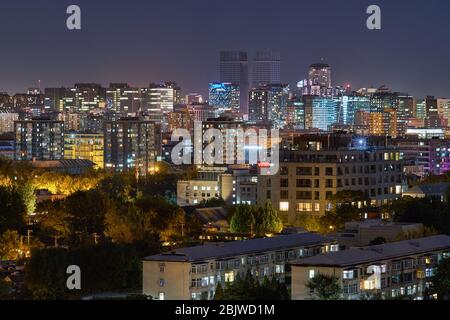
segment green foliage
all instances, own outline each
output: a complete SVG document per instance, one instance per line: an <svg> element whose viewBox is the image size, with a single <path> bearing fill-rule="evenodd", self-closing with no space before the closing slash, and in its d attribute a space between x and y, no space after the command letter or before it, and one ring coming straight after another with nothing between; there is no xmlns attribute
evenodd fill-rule
<svg viewBox="0 0 450 320"><path fill-rule="evenodd" d="M220 283L218 283L214 299L217 300L289 300L289 294L286 285L278 281L274 278L271 280L265 277L261 284L260 281L251 275L249 270L245 276L246 277L237 276L234 282L230 282L226 283L224 289Z"/></svg>
<svg viewBox="0 0 450 320"><path fill-rule="evenodd" d="M255 227L255 231L256 235L261 237L267 234L274 234L279 233L283 230L283 225L281 220L278 216L277 212L272 206L270 202L267 202L265 206L256 210L255 219L256 224Z"/></svg>
<svg viewBox="0 0 450 320"><path fill-rule="evenodd" d="M94 189L89 191L77 192L66 198L64 202L64 208L68 215L68 220L71 233L74 238L81 241L81 239L86 238L95 233L102 234L104 230L104 222L106 214L113 206L112 202L107 195L97 190Z"/></svg>
<svg viewBox="0 0 450 320"><path fill-rule="evenodd" d="M73 298L73 292L67 290L66 283L67 277L66 270L69 265L78 265L81 270L81 281L82 291L75 294L82 294L109 291L115 291L133 289L137 289L141 287L141 258L137 253L133 246L129 246L114 244L104 244L102 245L82 247L77 249L71 250L59 248L36 250L32 253L32 257L26 266L25 273L25 287L30 297L37 299L68 299Z"/></svg>
<svg viewBox="0 0 450 320"><path fill-rule="evenodd" d="M442 259L439 264L435 275L433 279L433 284L432 291L437 294L439 300L450 300L450 258Z"/></svg>
<svg viewBox="0 0 450 320"><path fill-rule="evenodd" d="M259 208L255 206L245 205L237 205L231 209L231 215L230 228L232 232L245 233L253 232L257 237L262 237L267 234L280 233L283 227L282 221L278 216L277 211L273 209L272 205L268 202L265 206Z"/></svg>
<svg viewBox="0 0 450 320"><path fill-rule="evenodd" d="M0 187L0 234L8 229L15 230L22 230L25 224L26 207L24 203L21 195L15 187Z"/></svg>
<svg viewBox="0 0 450 320"><path fill-rule="evenodd" d="M395 221L413 223L422 223L429 228L435 229L438 233L450 235L450 204L447 202L443 202L433 199L425 198L421 199L406 197L393 202L389 209L393 213Z"/></svg>
<svg viewBox="0 0 450 320"><path fill-rule="evenodd" d="M17 260L20 256L18 249L20 249L20 236L17 231L6 230L3 234L0 235L0 260Z"/></svg>
<svg viewBox="0 0 450 320"><path fill-rule="evenodd" d="M341 288L339 284L339 278L333 276L318 274L305 285L313 292L311 295L313 299L322 300L337 300L341 299Z"/></svg>
<svg viewBox="0 0 450 320"><path fill-rule="evenodd" d="M247 205L238 205L231 210L232 217L230 223L230 231L238 233L250 233L253 229L255 224L255 220L254 215L255 207Z"/></svg>
<svg viewBox="0 0 450 320"><path fill-rule="evenodd" d="M36 203L35 188L30 182L26 182L22 184L21 184L18 190L22 198L22 200L26 208L26 213L29 215L34 213L36 207Z"/></svg>

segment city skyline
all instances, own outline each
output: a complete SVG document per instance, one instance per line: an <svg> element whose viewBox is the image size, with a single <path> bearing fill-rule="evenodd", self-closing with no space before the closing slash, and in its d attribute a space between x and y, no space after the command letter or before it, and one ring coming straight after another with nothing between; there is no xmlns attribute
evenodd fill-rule
<svg viewBox="0 0 450 320"><path fill-rule="evenodd" d="M447 29L445 13L449 4L436 1L424 6L421 0L396 3L377 1L382 10L382 31L370 31L365 26L369 1L348 1L339 4L329 1L318 4L288 1L281 4L279 10L274 10L268 2L247 1L243 3L231 2L219 10L203 1L176 4L148 3L137 0L126 6L109 3L106 11L104 2L90 3L82 0L77 3L82 9L82 31L68 31L65 27L67 3L52 4L49 0L40 0L31 4L24 1L2 4L2 11L10 12L0 23L0 34L6 43L21 37L27 39L0 53L1 69L0 90L11 94L23 92L29 87L37 87L40 79L42 88L49 87L69 86L77 82L109 83L127 81L133 86L147 86L149 82L176 81L183 89L184 93L197 92L207 96L209 82L219 81L219 51L224 50L240 50L248 52L248 61L252 62L257 50L266 49L280 52L282 61L282 82L293 85L305 78L308 65L323 60L333 67L333 84L351 84L354 89L385 85L395 91L406 92L417 97L432 95L439 97L450 96L450 77L446 71L450 69L450 62L445 58L450 52L450 45L441 39ZM12 24L16 25L14 32L6 31ZM23 18L19 26L15 23L19 17ZM315 12L322 12L318 21ZM415 50L399 50L408 47ZM427 43L433 43L431 50ZM256 20L256 15L264 18ZM179 58L182 51L183 59Z"/></svg>

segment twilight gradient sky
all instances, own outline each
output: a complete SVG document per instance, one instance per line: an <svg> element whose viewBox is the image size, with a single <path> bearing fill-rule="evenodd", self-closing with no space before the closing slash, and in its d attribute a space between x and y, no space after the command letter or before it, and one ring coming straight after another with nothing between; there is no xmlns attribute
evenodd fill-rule
<svg viewBox="0 0 450 320"><path fill-rule="evenodd" d="M208 82L218 80L218 56L221 49L238 49L248 51L251 58L257 49L264 48L281 51L282 57L282 80L293 85L305 76L307 66L323 57L333 68L333 84L351 83L354 88L386 85L396 91L408 92L417 96L433 95L450 97L450 1L444 0L241 0L131 0L124 1L107 0L0 0L0 91L23 92L30 86L36 86L39 78L43 87L70 86L77 82L99 82L106 85L110 82L126 82L138 86L146 86L150 82L173 80L181 85L184 93L195 92L206 93ZM82 12L82 31L70 31L66 29L66 7L71 4L80 5ZM382 31L371 31L366 28L366 7L377 3L382 9Z"/></svg>

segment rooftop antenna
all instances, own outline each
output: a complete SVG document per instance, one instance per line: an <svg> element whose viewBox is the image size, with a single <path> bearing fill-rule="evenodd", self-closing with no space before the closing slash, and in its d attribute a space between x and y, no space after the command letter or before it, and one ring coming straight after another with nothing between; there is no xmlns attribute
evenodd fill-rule
<svg viewBox="0 0 450 320"><path fill-rule="evenodd" d="M38 86L40 92L41 90L41 80L38 80Z"/></svg>

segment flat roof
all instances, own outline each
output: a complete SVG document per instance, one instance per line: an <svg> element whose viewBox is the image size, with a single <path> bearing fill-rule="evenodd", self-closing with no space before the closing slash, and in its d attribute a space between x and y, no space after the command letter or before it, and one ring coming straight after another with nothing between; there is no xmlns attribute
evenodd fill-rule
<svg viewBox="0 0 450 320"><path fill-rule="evenodd" d="M333 242L336 241L332 238L313 233L300 233L302 234L281 235L270 238L253 239L249 240L204 245L177 249L170 253L160 254L143 258L146 261L178 261L195 262L209 259L228 258L241 255L271 251L281 250L294 247L304 247Z"/></svg>
<svg viewBox="0 0 450 320"><path fill-rule="evenodd" d="M450 249L450 236L442 235L437 235L429 237L395 242L378 245L346 250L325 254L321 254L311 257L303 259L301 261L291 264L295 266L317 266L342 267L355 265L400 257L448 248Z"/></svg>

